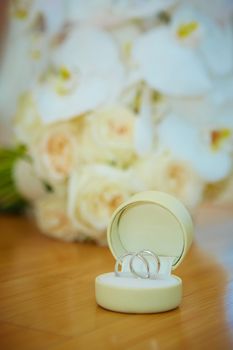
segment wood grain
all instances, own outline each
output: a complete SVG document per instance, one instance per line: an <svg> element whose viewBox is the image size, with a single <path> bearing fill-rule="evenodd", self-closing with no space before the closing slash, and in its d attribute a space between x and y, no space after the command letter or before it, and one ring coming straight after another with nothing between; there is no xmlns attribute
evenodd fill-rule
<svg viewBox="0 0 233 350"><path fill-rule="evenodd" d="M221 208L206 206L201 209L197 216L195 241L187 257L175 273L183 279L184 287L184 296L182 304L178 309L165 313L149 315L133 315L110 312L96 306L94 295L94 280L96 275L113 269L114 261L108 249L103 247L97 247L90 244L66 243L53 240L40 234L33 222L24 217L4 216L0 218L0 349L36 350L95 349L128 349L132 350L147 349L155 350L160 349L233 349L233 208Z"/></svg>

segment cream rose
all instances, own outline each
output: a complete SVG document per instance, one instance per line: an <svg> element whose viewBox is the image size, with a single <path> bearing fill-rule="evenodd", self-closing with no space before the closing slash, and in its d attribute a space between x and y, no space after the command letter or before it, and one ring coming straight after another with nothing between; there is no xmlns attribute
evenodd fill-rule
<svg viewBox="0 0 233 350"><path fill-rule="evenodd" d="M134 137L136 116L127 108L119 106L112 106L95 112L86 117L83 135L84 159L87 161L104 161L115 164L126 165L130 163L135 158L134 141Z"/></svg>
<svg viewBox="0 0 233 350"><path fill-rule="evenodd" d="M35 168L40 177L52 183L55 183L63 181L67 178L76 165L78 160L79 153L78 148L79 131L78 127L78 123L71 123L61 123L49 126L43 129L31 149L32 156L35 161Z"/></svg>
<svg viewBox="0 0 233 350"><path fill-rule="evenodd" d="M134 170L137 174L137 176L143 180L147 189L154 190L165 191L179 198L189 209L193 209L200 203L203 198L204 182L189 165L188 163L175 159L168 153L163 153L153 156L152 156L140 161L135 165Z"/></svg>
<svg viewBox="0 0 233 350"><path fill-rule="evenodd" d="M40 199L36 201L34 206L37 223L41 231L47 235L52 236L50 237L61 239L65 241L83 240L83 237L73 225L71 220L67 212L67 205L65 197L54 194L48 194Z"/></svg>
<svg viewBox="0 0 233 350"><path fill-rule="evenodd" d="M99 242L105 237L106 231L110 216L116 208L132 194L140 189L140 184L135 181L129 172L110 167L111 166L95 165L90 165L83 168L81 172L74 172L70 178L68 194L68 208L69 214L78 230Z"/></svg>
<svg viewBox="0 0 233 350"><path fill-rule="evenodd" d="M46 192L45 187L42 182L37 176L31 162L25 159L20 159L15 163L13 171L13 176L16 187L20 194L26 199L30 201L33 201L43 196Z"/></svg>

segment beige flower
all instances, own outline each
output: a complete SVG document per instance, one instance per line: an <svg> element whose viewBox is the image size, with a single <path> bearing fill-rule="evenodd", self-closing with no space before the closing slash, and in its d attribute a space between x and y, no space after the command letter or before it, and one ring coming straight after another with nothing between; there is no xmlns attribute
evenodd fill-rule
<svg viewBox="0 0 233 350"><path fill-rule="evenodd" d="M42 182L37 176L31 162L28 162L30 161L23 159L19 159L15 164L13 171L13 176L16 187L20 194L26 199L30 201L33 201L41 197L46 193L45 188Z"/></svg>
<svg viewBox="0 0 233 350"><path fill-rule="evenodd" d="M97 165L92 165L88 166L85 166L80 173L74 172L71 177L69 184L68 197L68 211L77 229L100 242L105 236L105 232L111 215L116 208L133 193L139 190L140 185L138 183L134 183L134 180L129 172L117 169L109 166Z"/></svg>
<svg viewBox="0 0 233 350"><path fill-rule="evenodd" d="M44 128L33 145L31 150L32 156L35 162L35 168L40 177L50 182L60 182L65 180L76 165L79 153L78 148L79 131L77 122L77 124L71 122L69 123L60 123Z"/></svg>
<svg viewBox="0 0 233 350"><path fill-rule="evenodd" d="M48 194L35 202L35 214L38 226L42 232L54 238L63 239L61 240L68 241L81 240L84 238L73 225L67 213L66 198L62 196L58 196L55 194Z"/></svg>
<svg viewBox="0 0 233 350"><path fill-rule="evenodd" d="M158 190L170 193L178 198L190 209L194 209L201 201L203 196L204 182L195 172L190 166L189 164L174 158L168 153L164 153L152 156L138 162L135 166L134 170L138 177L142 179L149 190Z"/></svg>
<svg viewBox="0 0 233 350"><path fill-rule="evenodd" d="M131 111L126 108L119 106L114 106L94 112L85 118L85 126L83 136L84 157L86 161L104 161L115 164L126 165L130 163L135 158L134 141L134 132L136 117Z"/></svg>

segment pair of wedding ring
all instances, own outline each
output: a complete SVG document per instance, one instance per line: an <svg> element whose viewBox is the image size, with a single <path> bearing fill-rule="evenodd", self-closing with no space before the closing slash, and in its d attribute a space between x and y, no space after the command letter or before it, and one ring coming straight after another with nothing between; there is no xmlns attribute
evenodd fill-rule
<svg viewBox="0 0 233 350"><path fill-rule="evenodd" d="M119 257L116 262L115 267L115 274L120 277L124 275L126 271L125 271L124 267L126 260L126 259L129 260L127 266L128 264L128 269L130 273L134 276L138 278L148 279L156 277L159 271L160 267L160 260L158 256L153 252L149 250L141 250L141 251L134 253L126 253ZM135 262L138 258L143 264L144 268L144 272L139 270L135 268ZM153 260L153 264L151 265L146 257L146 256L151 257ZM153 266L153 271L151 271L151 270ZM132 257L129 259L126 258Z"/></svg>

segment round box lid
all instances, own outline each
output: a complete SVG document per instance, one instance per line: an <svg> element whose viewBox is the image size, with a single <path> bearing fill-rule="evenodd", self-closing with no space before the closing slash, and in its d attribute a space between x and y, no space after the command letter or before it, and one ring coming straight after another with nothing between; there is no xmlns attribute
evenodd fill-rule
<svg viewBox="0 0 233 350"><path fill-rule="evenodd" d="M182 203L174 197L166 193L154 191L147 191L138 193L122 204L114 213L110 221L107 234L109 247L114 257L117 258L127 252L136 252L144 249L148 249L154 252L161 257L174 257L172 269L175 269L182 261L192 242L193 232L193 225L191 217L188 211Z"/></svg>

